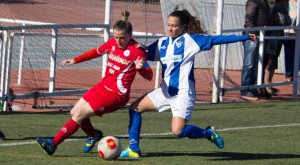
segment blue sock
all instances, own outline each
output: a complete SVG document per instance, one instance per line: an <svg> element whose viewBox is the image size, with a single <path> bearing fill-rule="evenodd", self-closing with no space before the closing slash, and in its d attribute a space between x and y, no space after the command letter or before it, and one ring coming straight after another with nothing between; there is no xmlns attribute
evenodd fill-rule
<svg viewBox="0 0 300 165"><path fill-rule="evenodd" d="M184 137L188 137L192 139L205 138L210 138L210 136L208 132L204 129L191 125L186 125L186 126L179 135L176 136L180 138Z"/></svg>
<svg viewBox="0 0 300 165"><path fill-rule="evenodd" d="M129 109L130 124L129 125L129 148L133 151L139 151L139 145L140 133L142 121L141 117L141 113L137 111Z"/></svg>

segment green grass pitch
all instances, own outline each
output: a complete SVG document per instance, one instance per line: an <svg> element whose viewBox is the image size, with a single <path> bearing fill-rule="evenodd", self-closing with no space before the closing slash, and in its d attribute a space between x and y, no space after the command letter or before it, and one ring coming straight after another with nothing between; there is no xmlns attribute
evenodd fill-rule
<svg viewBox="0 0 300 165"><path fill-rule="evenodd" d="M225 143L224 149L219 149L206 139L191 139L185 138L179 139L171 134L171 111L167 111L160 114L152 112L147 112L142 115L143 121L140 145L142 153L142 158L136 159L124 158L120 158L115 161L106 161L101 159L97 153L96 147L89 153L83 153L83 148L85 144L85 134L79 129L72 137L61 144L53 156L48 156L34 141L35 137L53 138L62 126L69 120L70 116L68 112L44 113L26 113L0 114L0 130L5 133L6 141L0 141L0 165L22 164L26 165L41 164L53 165L68 164L80 165L91 164L150 165L177 165L194 165L199 164L208 165L241 165L245 164L254 165L295 164L300 164L300 101L283 101L281 102L249 103L225 104L196 105L193 112L192 119L188 124L192 124L204 128L209 125L213 125L222 136ZM127 109L122 109L114 113L105 115L102 118L96 117L91 118L94 127L103 131L105 136L111 135L119 138L124 148L128 147L128 126L129 118Z"/></svg>

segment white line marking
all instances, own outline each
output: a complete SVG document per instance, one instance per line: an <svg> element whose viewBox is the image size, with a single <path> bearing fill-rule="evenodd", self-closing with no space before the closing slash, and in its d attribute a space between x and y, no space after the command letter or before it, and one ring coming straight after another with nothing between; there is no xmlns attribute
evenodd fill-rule
<svg viewBox="0 0 300 165"><path fill-rule="evenodd" d="M21 145L30 144L34 144L38 142L32 141L28 142L24 142L12 143L0 144L0 146L12 146ZM64 141L71 141L84 140L84 138L80 138L82 139L78 138L76 139L67 139Z"/></svg>
<svg viewBox="0 0 300 165"><path fill-rule="evenodd" d="M244 127L228 128L216 130L219 132L225 131L238 130L253 129L264 128L268 128L283 127L298 126L300 126L300 124L289 124L285 125L274 125L264 126L248 127Z"/></svg>
<svg viewBox="0 0 300 165"><path fill-rule="evenodd" d="M283 127L300 126L300 124L288 124L284 125L270 125L264 126L246 127L241 127L231 128L217 129L218 132L232 131L237 130L256 129L265 128L272 128ZM30 144L34 144L37 142L33 141L35 142L26 142L12 143L0 144L0 148L2 146L10 146L23 145ZM158 136L171 135L174 133L170 132L166 132L168 133L146 133L140 135L142 136ZM83 140L86 138L78 138L76 139L68 139L64 141L72 141ZM129 135L114 135L117 137L129 137Z"/></svg>

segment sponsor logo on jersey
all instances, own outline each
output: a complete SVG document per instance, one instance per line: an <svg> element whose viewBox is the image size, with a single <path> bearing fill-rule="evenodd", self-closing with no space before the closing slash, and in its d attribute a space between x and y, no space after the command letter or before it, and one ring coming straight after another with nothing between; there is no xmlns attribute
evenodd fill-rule
<svg viewBox="0 0 300 165"><path fill-rule="evenodd" d="M111 53L110 55L109 53L109 58L112 60L125 65L127 65L132 61L124 59Z"/></svg>
<svg viewBox="0 0 300 165"><path fill-rule="evenodd" d="M164 45L160 48L162 49L166 49L166 46Z"/></svg>
<svg viewBox="0 0 300 165"><path fill-rule="evenodd" d="M127 57L130 55L130 51L129 50L125 50L127 51L124 51L124 56Z"/></svg>
<svg viewBox="0 0 300 165"><path fill-rule="evenodd" d="M180 55L172 55L170 56L169 56L161 58L161 62L164 64L168 63L169 62L181 62L182 60L182 56Z"/></svg>

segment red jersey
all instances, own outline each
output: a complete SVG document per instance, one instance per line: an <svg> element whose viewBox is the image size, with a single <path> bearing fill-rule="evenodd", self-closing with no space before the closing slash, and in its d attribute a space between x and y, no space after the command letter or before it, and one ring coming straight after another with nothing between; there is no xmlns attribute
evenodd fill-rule
<svg viewBox="0 0 300 165"><path fill-rule="evenodd" d="M129 95L131 85L135 77L137 70L135 65L135 61L139 56L144 58L146 61L146 56L144 52L136 47L137 42L135 40L131 39L127 47L123 48L119 48L114 38L112 38L104 44L97 48L91 50L73 59L78 63L98 57L102 56L107 50L108 56L108 62L105 74L105 76L100 83L109 90L113 91L121 95ZM145 79L151 80L153 75L152 71L149 67L145 73L145 69L140 69L139 72ZM149 68L151 72L149 72Z"/></svg>

